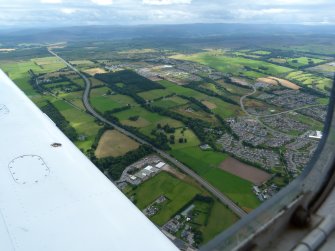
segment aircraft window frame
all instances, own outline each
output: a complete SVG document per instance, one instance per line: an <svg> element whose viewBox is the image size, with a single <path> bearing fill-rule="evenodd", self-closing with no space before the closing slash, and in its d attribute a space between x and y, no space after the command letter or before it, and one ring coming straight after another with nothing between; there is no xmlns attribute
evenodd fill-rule
<svg viewBox="0 0 335 251"><path fill-rule="evenodd" d="M270 199L266 201L260 206L222 233L201 248L201 250L237 250L245 245L259 233L288 211L287 209L299 203L304 205L307 211L314 211L319 203L317 200L323 197L319 196L330 181L335 168L335 88L335 74L329 102L328 109L323 131L322 138L313 156L305 168L301 175L280 191Z"/></svg>

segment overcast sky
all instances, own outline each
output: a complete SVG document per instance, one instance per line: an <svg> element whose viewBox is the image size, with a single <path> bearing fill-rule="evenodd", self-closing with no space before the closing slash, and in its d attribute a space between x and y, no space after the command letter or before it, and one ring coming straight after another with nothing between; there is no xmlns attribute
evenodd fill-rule
<svg viewBox="0 0 335 251"><path fill-rule="evenodd" d="M30 26L62 26L85 25L101 25L160 24L195 23L272 23L286 24L288 23L301 24L335 24L335 0L0 0L0 27L13 26L25 27Z"/></svg>

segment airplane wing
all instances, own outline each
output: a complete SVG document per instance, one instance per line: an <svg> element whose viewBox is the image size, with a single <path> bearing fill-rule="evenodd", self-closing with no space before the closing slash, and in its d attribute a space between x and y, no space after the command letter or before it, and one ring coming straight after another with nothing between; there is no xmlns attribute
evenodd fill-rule
<svg viewBox="0 0 335 251"><path fill-rule="evenodd" d="M45 114L41 112L9 78L0 69L0 241L0 250L6 251L17 250L47 251L54 250L60 251L107 250L151 250L155 251L178 250L175 246L98 170L55 125Z"/></svg>

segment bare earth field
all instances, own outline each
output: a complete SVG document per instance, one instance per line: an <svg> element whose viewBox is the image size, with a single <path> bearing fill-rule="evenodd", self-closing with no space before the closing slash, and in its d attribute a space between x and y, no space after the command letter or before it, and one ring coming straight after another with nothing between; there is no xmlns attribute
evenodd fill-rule
<svg viewBox="0 0 335 251"><path fill-rule="evenodd" d="M278 82L276 80L269 78L258 78L257 81L258 82L264 83L270 85L278 85Z"/></svg>
<svg viewBox="0 0 335 251"><path fill-rule="evenodd" d="M259 185L271 178L271 175L259 169L243 163L231 157L230 157L220 163L220 168L225 171L249 181L256 185Z"/></svg>
<svg viewBox="0 0 335 251"><path fill-rule="evenodd" d="M297 85L287 80L270 76L268 77L262 78L258 78L257 81L263 83L270 85L277 85L279 84L283 86L291 89L296 90L300 89L300 86Z"/></svg>
<svg viewBox="0 0 335 251"><path fill-rule="evenodd" d="M230 79L235 83L239 84L243 86L247 86L250 84L244 79L233 77Z"/></svg>
<svg viewBox="0 0 335 251"><path fill-rule="evenodd" d="M271 79L277 80L281 85L291 89L296 90L300 89L300 86L297 85L287 80L274 77L268 77Z"/></svg>
<svg viewBox="0 0 335 251"><path fill-rule="evenodd" d="M96 75L94 74L106 73L106 71L104 69L100 68L93 68L85 70L84 71L84 72L92 76Z"/></svg>
<svg viewBox="0 0 335 251"><path fill-rule="evenodd" d="M107 130L102 136L100 140L97 148L95 152L95 155L99 158L112 157L116 157L121 156L130 151L137 149L139 146L139 144L125 135L115 130Z"/></svg>

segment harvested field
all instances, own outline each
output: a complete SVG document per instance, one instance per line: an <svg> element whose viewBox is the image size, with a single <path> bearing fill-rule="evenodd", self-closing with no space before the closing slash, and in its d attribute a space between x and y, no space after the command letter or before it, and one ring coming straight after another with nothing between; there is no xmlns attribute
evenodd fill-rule
<svg viewBox="0 0 335 251"><path fill-rule="evenodd" d="M247 86L250 84L244 79L233 77L230 79L235 83L243 86Z"/></svg>
<svg viewBox="0 0 335 251"><path fill-rule="evenodd" d="M274 79L268 78L258 78L257 81L258 82L264 83L270 85L278 85L278 81Z"/></svg>
<svg viewBox="0 0 335 251"><path fill-rule="evenodd" d="M161 169L163 170L169 173L170 173L176 177L181 180L185 180L187 177L186 175L180 172L176 169L171 167L172 166L166 165Z"/></svg>
<svg viewBox="0 0 335 251"><path fill-rule="evenodd" d="M109 130L105 132L104 133L100 140L97 148L95 152L96 157L99 158L112 157L116 157L121 156L130 151L137 149L139 146L139 144L125 135L115 130Z"/></svg>
<svg viewBox="0 0 335 251"><path fill-rule="evenodd" d="M106 71L104 69L100 68L93 68L85 70L84 71L84 72L92 76L96 75L94 74L106 73Z"/></svg>
<svg viewBox="0 0 335 251"><path fill-rule="evenodd" d="M219 167L223 170L228 172L239 177L249 181L256 185L259 185L268 180L271 178L271 175L259 169L243 163L231 157L230 157L225 160L221 162Z"/></svg>
<svg viewBox="0 0 335 251"><path fill-rule="evenodd" d="M299 90L300 88L301 87L287 80L274 77L268 77L271 79L278 81L280 84L281 85L288 88L295 90Z"/></svg>
<svg viewBox="0 0 335 251"><path fill-rule="evenodd" d="M210 102L206 100L205 100L201 102L203 103L201 104L204 104L207 108L211 110L217 108L217 106L213 103Z"/></svg>

